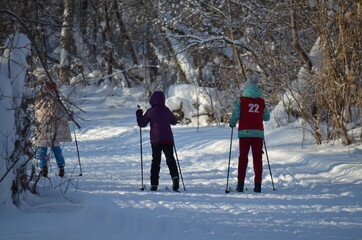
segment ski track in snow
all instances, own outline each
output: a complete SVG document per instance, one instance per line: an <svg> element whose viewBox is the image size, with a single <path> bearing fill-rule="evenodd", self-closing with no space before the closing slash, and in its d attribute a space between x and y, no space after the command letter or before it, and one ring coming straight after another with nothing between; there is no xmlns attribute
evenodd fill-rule
<svg viewBox="0 0 362 240"><path fill-rule="evenodd" d="M292 239L362 239L362 219L361 190L362 178L361 147L346 151L345 147L316 146L306 143L302 146L300 129L266 129L266 141L275 185L278 190L273 191L266 159L264 155L263 189L261 195L253 192L253 179L252 160L249 164L246 182L247 192L243 193L232 192L225 194L228 157L230 140L230 128L220 127L202 127L198 133L195 128L176 125L173 130L186 191L180 180L180 193L166 190L166 185L170 190L172 184L165 161L163 156L160 177L160 191L152 193L149 189L149 173L151 161L151 151L149 139L149 128L142 129L145 191L141 191L140 150L139 129L136 124L135 115L136 108L131 108L124 105L113 108L107 108L100 104L97 97L87 99L83 108L87 112L82 116L87 119L82 129L76 131L81 158L83 176L77 177L79 170L75 143L65 144L63 151L67 164L67 176L74 174L70 186L53 176L50 180L42 179L39 185L39 196L24 194L25 201L19 210L11 208L3 212L7 218L0 217L2 227L0 239L160 239ZM234 133L229 184L234 190L236 185L238 146L238 140ZM57 171L53 166L53 175ZM53 188L58 183L61 187Z"/></svg>

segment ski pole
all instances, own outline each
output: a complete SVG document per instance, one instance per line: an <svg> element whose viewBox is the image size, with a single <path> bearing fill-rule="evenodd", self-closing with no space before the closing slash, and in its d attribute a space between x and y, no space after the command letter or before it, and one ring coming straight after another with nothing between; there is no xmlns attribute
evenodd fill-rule
<svg viewBox="0 0 362 240"><path fill-rule="evenodd" d="M176 148L175 143L173 144L174 146L175 154L178 166L180 173L181 178L184 190L185 192L186 190L185 185L183 179L183 177L179 161Z"/></svg>
<svg viewBox="0 0 362 240"><path fill-rule="evenodd" d="M82 176L82 169L81 165L80 156L78 145L78 142L76 137L76 133L74 125L74 120L73 123L73 128L75 141L76 145L78 160L79 165L80 169L79 177L80 176Z"/></svg>
<svg viewBox="0 0 362 240"><path fill-rule="evenodd" d="M271 178L273 189L273 190L277 190L274 185L272 173L270 164L268 155L267 150L265 139L263 139L264 143L264 146L267 159L269 170Z"/></svg>
<svg viewBox="0 0 362 240"><path fill-rule="evenodd" d="M140 126L139 130L140 134L140 149L141 165L141 185L142 183L140 190L143 191L144 191L145 187L144 189L143 171L143 155L142 140L142 130ZM139 109L141 109L139 105L137 105Z"/></svg>
<svg viewBox="0 0 362 240"><path fill-rule="evenodd" d="M228 188L229 177L230 167L231 155L232 145L233 133L233 129L234 129L232 126L231 132L230 145L229 156L228 165L227 178L227 182L226 186L225 193L229 193L230 192Z"/></svg>

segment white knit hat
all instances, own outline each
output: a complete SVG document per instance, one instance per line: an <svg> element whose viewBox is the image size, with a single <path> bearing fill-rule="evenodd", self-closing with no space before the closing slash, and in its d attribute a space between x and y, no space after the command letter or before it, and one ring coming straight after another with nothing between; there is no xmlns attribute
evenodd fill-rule
<svg viewBox="0 0 362 240"><path fill-rule="evenodd" d="M260 78L259 74L253 73L255 74L252 74L248 80L246 82L243 87L243 90L245 90L252 86L258 87L258 85Z"/></svg>

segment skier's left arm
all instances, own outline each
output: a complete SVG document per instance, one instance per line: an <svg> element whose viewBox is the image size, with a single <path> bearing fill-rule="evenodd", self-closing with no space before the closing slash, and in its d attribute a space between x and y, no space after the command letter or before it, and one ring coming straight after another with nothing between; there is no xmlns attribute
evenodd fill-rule
<svg viewBox="0 0 362 240"><path fill-rule="evenodd" d="M264 121L269 121L270 119L270 114L268 108L265 106L263 113L263 117L262 115Z"/></svg>
<svg viewBox="0 0 362 240"><path fill-rule="evenodd" d="M171 110L169 110L170 114L170 124L175 125L177 124L177 119L174 114L173 114Z"/></svg>

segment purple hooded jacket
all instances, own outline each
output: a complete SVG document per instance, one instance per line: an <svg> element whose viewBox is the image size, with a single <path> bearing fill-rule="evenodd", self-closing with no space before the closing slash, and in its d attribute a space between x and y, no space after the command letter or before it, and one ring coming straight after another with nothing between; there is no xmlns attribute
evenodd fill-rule
<svg viewBox="0 0 362 240"><path fill-rule="evenodd" d="M146 112L143 116L141 111L137 111L137 122L139 127L145 127L150 121L150 136L151 144L173 143L173 134L171 128L171 124L176 126L177 120L176 118L170 110L170 109L165 106L165 97L162 91L155 91L152 95L149 102L152 107L146 111Z"/></svg>

